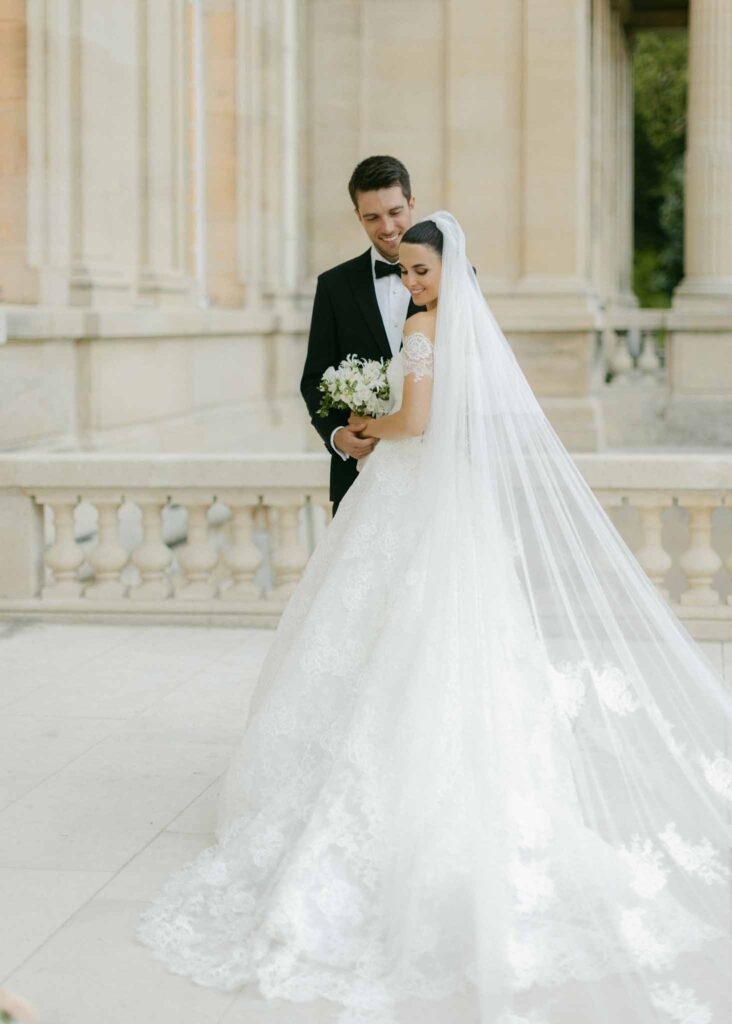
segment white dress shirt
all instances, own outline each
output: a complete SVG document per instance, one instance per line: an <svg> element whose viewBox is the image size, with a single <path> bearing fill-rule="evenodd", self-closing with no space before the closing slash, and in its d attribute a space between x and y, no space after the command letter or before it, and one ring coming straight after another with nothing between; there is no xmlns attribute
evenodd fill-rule
<svg viewBox="0 0 732 1024"><path fill-rule="evenodd" d="M372 273L377 301L382 320L392 353L396 355L400 348L403 329L409 305L410 294L401 281L400 275L390 274L376 279L374 265L377 260L387 262L372 245L371 252ZM330 445L333 451L346 461L350 456L338 450L334 444L335 433L344 427L338 426L331 434Z"/></svg>

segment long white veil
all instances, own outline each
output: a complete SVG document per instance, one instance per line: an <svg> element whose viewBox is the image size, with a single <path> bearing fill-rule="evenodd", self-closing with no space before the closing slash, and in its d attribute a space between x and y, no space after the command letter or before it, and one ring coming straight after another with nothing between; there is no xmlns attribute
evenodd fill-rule
<svg viewBox="0 0 732 1024"><path fill-rule="evenodd" d="M172 970L226 991L256 980L263 994L302 1001L323 997L344 1008L338 1024L732 1024L731 764L723 746L732 726L732 701L718 676L636 563L546 419L478 288L458 222L443 211L432 216L444 239L430 420L423 437L379 444L311 558L281 620L255 687L247 729L227 771L218 802L217 843L173 875L141 918L138 934Z"/></svg>
<svg viewBox="0 0 732 1024"><path fill-rule="evenodd" d="M437 319L432 410L423 441L424 455L416 499L426 511L421 542L431 555L415 593L424 635L444 637L447 622L452 642L429 648L430 669L423 700L444 707L444 689L458 685L467 717L464 734L473 745L478 792L471 796L475 830L476 948L475 979L482 997L481 1021L550 1024L728 1024L732 1019L732 884L730 880L732 765L723 748L723 735L732 736L732 700L718 675L642 571L548 422L477 285L459 223L446 211L429 216L444 235L442 275ZM415 790L404 794L404 816L415 804L414 795L433 783L429 750L420 761L411 750ZM511 936L503 957L494 955L504 935Z"/></svg>

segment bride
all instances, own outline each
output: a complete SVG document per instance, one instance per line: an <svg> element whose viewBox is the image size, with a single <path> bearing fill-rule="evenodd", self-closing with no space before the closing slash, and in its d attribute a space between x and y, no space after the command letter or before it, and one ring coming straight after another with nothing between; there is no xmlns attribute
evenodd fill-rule
<svg viewBox="0 0 732 1024"><path fill-rule="evenodd" d="M456 219L441 211L411 227L400 247L401 277L426 311L407 322L402 349L388 367L394 408L383 419L355 420L363 435L381 439L318 545L280 623L256 686L246 731L226 774L218 808L217 843L171 876L140 918L137 935L171 970L223 991L254 984L262 995L302 1002L329 999L334 1020L347 1024L731 1024L732 882L730 875L732 768L717 737L732 726L732 702L722 682L634 560L545 418L479 290Z"/></svg>

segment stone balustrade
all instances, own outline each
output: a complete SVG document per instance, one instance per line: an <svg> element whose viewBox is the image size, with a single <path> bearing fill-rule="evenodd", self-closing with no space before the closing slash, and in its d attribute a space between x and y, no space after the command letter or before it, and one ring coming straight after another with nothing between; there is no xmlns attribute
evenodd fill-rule
<svg viewBox="0 0 732 1024"><path fill-rule="evenodd" d="M84 620L275 624L304 567L316 540L329 521L328 460L326 455L61 455L0 455L0 616ZM732 457L721 454L616 454L575 455L579 468L637 556L645 571L698 639L732 639Z"/></svg>
<svg viewBox="0 0 732 1024"><path fill-rule="evenodd" d="M667 309L628 309L611 313L607 318L606 326L600 331L601 337L605 381L614 388L632 385L658 385L665 382L667 325Z"/></svg>
<svg viewBox="0 0 732 1024"><path fill-rule="evenodd" d="M329 519L328 458L318 455L280 456L134 455L59 455L49 456L1 456L0 465L0 615L40 615L46 617L117 621L124 619L274 624L301 574L317 537Z"/></svg>

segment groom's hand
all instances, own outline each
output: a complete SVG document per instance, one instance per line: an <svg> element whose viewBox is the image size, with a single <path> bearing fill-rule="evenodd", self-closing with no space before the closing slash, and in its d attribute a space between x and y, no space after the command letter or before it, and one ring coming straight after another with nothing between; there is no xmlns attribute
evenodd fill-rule
<svg viewBox="0 0 732 1024"><path fill-rule="evenodd" d="M357 459L359 459L369 454L373 449L378 441L377 438L360 438L352 426L348 425L339 429L336 433L333 439L333 443L340 451Z"/></svg>
<svg viewBox="0 0 732 1024"><path fill-rule="evenodd" d="M349 416L348 426L349 426L351 430L358 434L362 433L372 418L351 412Z"/></svg>

